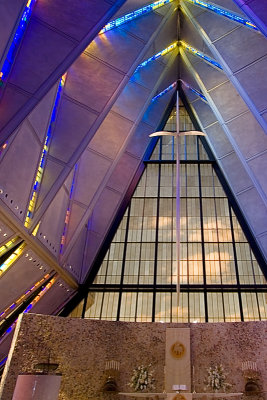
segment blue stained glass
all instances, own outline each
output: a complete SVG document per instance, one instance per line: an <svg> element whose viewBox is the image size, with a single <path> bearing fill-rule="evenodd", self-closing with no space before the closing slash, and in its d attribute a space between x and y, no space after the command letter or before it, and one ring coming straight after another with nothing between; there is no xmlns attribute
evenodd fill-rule
<svg viewBox="0 0 267 400"><path fill-rule="evenodd" d="M7 357L5 357L0 363L0 367L2 367L5 363L7 359Z"/></svg>
<svg viewBox="0 0 267 400"><path fill-rule="evenodd" d="M213 4L208 3L200 0L185 0L196 5L214 12L236 22L237 22L249 28L254 30L259 31L255 24L254 25L251 21L244 18L225 9L219 7Z"/></svg>
<svg viewBox="0 0 267 400"><path fill-rule="evenodd" d="M173 83L157 95L152 98L152 102L154 102L154 101L168 92L176 86L177 82L175 82Z"/></svg>
<svg viewBox="0 0 267 400"><path fill-rule="evenodd" d="M73 178L70 191L70 199L72 198L73 190L74 189L75 177L77 172L78 164L75 164Z"/></svg>
<svg viewBox="0 0 267 400"><path fill-rule="evenodd" d="M136 73L140 68L144 67L149 63L168 53L177 47L178 43L177 41L166 48L154 55L148 59L144 61L140 64L138 65L134 73Z"/></svg>
<svg viewBox="0 0 267 400"><path fill-rule="evenodd" d="M200 92L197 90L189 86L188 87L189 89L198 96L204 100L207 101L206 97Z"/></svg>
<svg viewBox="0 0 267 400"><path fill-rule="evenodd" d="M67 219L70 213L71 203L71 201L73 194L74 187L76 175L77 174L78 164L75 164L73 176L71 187L70 191L68 208L66 213L65 222L63 230L61 243L60 248L60 254L62 253L66 235L68 222Z"/></svg>
<svg viewBox="0 0 267 400"><path fill-rule="evenodd" d="M14 36L13 42L11 44L7 54L6 59L3 64L2 70L0 73L0 82L4 80L7 76L10 71L12 65L16 54L19 47L19 45L24 34L31 14L33 6L36 0L29 0L26 6L22 16L18 27Z"/></svg>
<svg viewBox="0 0 267 400"><path fill-rule="evenodd" d="M24 311L24 313L26 313L32 309L33 305L31 303Z"/></svg>
<svg viewBox="0 0 267 400"><path fill-rule="evenodd" d="M35 206L36 197L34 200L34 195L38 190L42 177L44 166L45 168L46 157L48 152L48 148L51 137L51 135L52 127L56 117L57 111L58 106L61 95L62 89L64 85L65 79L65 74L61 79L57 90L56 97L53 109L51 115L49 126L47 132L46 139L45 137L44 145L39 163L37 175L36 176L34 185L32 190L30 202L28 207L33 210ZM33 218L33 211L28 211L26 220L25 221L25 226L28 227L29 219Z"/></svg>
<svg viewBox="0 0 267 400"><path fill-rule="evenodd" d="M183 48L190 52L190 53L195 55L203 59L214 66L222 70L222 68L220 64L216 61L212 59L208 56L184 42L182 40L180 43Z"/></svg>
<svg viewBox="0 0 267 400"><path fill-rule="evenodd" d="M112 21L105 25L103 29L101 30L99 34L105 33L105 32L110 30L121 25L130 21L138 17L154 10L169 3L173 1L174 0L159 0L141 8L131 12Z"/></svg>
<svg viewBox="0 0 267 400"><path fill-rule="evenodd" d="M196 89L195 89L192 87L186 82L184 80L180 80L183 85L198 96L202 99L207 102L207 100L205 96L199 91Z"/></svg>

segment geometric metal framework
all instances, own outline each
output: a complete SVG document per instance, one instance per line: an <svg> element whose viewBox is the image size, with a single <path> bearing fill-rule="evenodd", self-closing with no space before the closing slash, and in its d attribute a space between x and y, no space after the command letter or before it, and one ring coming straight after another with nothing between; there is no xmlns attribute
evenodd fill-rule
<svg viewBox="0 0 267 400"><path fill-rule="evenodd" d="M180 305L177 309L175 297L176 272L175 189L175 149L174 138L160 138L150 159L146 161L146 169L137 187L95 279L90 287L88 304L83 307L83 317L129 321L184 322L217 322L261 320L267 319L266 290L267 286L264 276L239 223L232 207L214 170L216 162L208 157L200 138L184 137L180 139L181 173L181 216L180 220L181 250L181 284ZM194 129L185 108L180 105L180 130ZM164 130L175 131L175 111L172 112ZM82 316L81 305L71 315Z"/></svg>
<svg viewBox="0 0 267 400"><path fill-rule="evenodd" d="M100 304L117 305L110 315L97 313L102 318L143 320L199 321L264 319L266 283L259 268L267 275L267 186L266 182L267 156L267 80L266 3L261 1L223 0L204 1L192 0L115 0L96 0L65 2L63 9L60 1L20 0L0 2L0 301L0 370L7 355L18 314L22 311L56 315L67 313L86 296L76 314L89 317ZM152 157L143 161L150 140L149 135L163 125L176 85L182 85L196 128L206 133L207 144L199 139L186 139L181 145L182 218L181 309L177 311L172 300L175 289L174 247L175 239L174 224L175 220L173 174L175 161L173 154L174 142L161 138ZM94 274L102 261L111 236L145 167L145 171L130 203L95 281ZM191 128L191 122L181 106L184 124L180 129ZM251 248L242 232L244 225L240 216L247 221L246 235ZM150 312L141 312L144 303L150 306ZM227 181L229 189L223 184L228 200L220 183ZM170 120L166 130L175 129Z"/></svg>

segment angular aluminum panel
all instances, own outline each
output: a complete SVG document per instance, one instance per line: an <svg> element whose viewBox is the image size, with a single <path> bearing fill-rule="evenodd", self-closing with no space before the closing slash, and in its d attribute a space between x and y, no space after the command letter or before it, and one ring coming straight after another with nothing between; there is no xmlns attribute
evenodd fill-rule
<svg viewBox="0 0 267 400"><path fill-rule="evenodd" d="M1 311L5 310L5 308L9 306L14 302L22 295L28 291L31 287L49 272L52 270L49 266L42 262L42 260L30 249L25 248L24 252L5 273L1 276L0 281L0 297Z"/></svg>
<svg viewBox="0 0 267 400"><path fill-rule="evenodd" d="M123 3L126 0L117 0L113 5L104 0L82 0L77 3L67 3L62 0L56 1L36 2L33 12L10 74L6 89L2 90L2 95L0 105L0 129L1 137L0 142L3 143L28 114L89 44L105 24ZM13 99L9 98L12 91ZM79 24L74 22L79 20Z"/></svg>

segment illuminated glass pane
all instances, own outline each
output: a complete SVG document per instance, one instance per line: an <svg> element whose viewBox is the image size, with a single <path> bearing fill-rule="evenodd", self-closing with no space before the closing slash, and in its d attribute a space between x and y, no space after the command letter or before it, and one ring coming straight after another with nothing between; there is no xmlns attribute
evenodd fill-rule
<svg viewBox="0 0 267 400"><path fill-rule="evenodd" d="M158 292L156 295L156 305L155 318L155 322L171 322L171 293L164 293Z"/></svg>
<svg viewBox="0 0 267 400"><path fill-rule="evenodd" d="M140 259L144 261L149 260L154 260L155 258L155 244L153 243L142 243L141 248L141 252L142 253L138 254L138 259Z"/></svg>
<svg viewBox="0 0 267 400"><path fill-rule="evenodd" d="M183 284L188 284L188 261L186 260L181 260L180 263L180 283Z"/></svg>
<svg viewBox="0 0 267 400"><path fill-rule="evenodd" d="M186 167L186 196L189 197L199 197L199 183L198 170L198 166L194 164L187 164Z"/></svg>
<svg viewBox="0 0 267 400"><path fill-rule="evenodd" d="M119 284L121 279L122 263L122 261L109 261L107 273L106 278L106 284Z"/></svg>
<svg viewBox="0 0 267 400"><path fill-rule="evenodd" d="M125 259L130 261L132 260L136 260L137 262L140 258L140 251L141 247L140 243L129 243L128 242L126 251L126 255Z"/></svg>
<svg viewBox="0 0 267 400"><path fill-rule="evenodd" d="M110 285L122 285L116 293L122 290L121 298L120 319L131 321L162 321L185 322L205 322L206 317L210 322L227 321L241 321L239 291L242 300L245 320L266 319L266 295L253 289L249 293L247 285L242 291L242 285L267 284L265 279L246 239L221 185L214 171L212 163L189 163L188 159L209 159L199 139L189 136L180 138L180 160L188 160L180 165L180 184L181 188L180 209L180 278L181 290L179 307L177 307L177 294L173 292L177 283L176 234L176 166L172 163L147 164L133 197L95 279L94 285L104 285L107 297L97 293L95 303L85 313L93 318L117 319L118 297L114 296L114 286L109 290ZM162 151L162 158L172 160L175 154L175 146L171 137L164 137L157 142L158 156ZM188 127L190 123L185 109L181 110L180 126ZM221 285L220 293L214 292L215 288L208 285ZM153 295L155 298L155 315L152 316ZM174 124L175 114L173 110L169 123ZM230 293L229 288L225 285L232 285ZM207 296L203 296L205 287ZM204 316L207 309L208 315Z"/></svg>
<svg viewBox="0 0 267 400"><path fill-rule="evenodd" d="M180 241L183 242L187 242L188 240L188 230L187 211L187 206L186 199L182 198L180 201ZM176 217L174 217L173 220L173 231L175 231L176 227ZM173 212L175 209L176 205L176 201L174 201L173 204ZM175 233L173 241L175 241L176 234Z"/></svg>
<svg viewBox="0 0 267 400"><path fill-rule="evenodd" d="M125 215L122 220L119 226L113 239L113 242L124 242L125 238L126 229L127 219L128 212L126 211Z"/></svg>
<svg viewBox="0 0 267 400"><path fill-rule="evenodd" d="M110 247L109 256L109 261L112 260L122 260L123 256L124 243L112 243Z"/></svg>
<svg viewBox="0 0 267 400"><path fill-rule="evenodd" d="M214 195L214 185L213 172L212 165L206 164L200 166L201 176L201 184L202 196L205 197L213 197Z"/></svg>
<svg viewBox="0 0 267 400"><path fill-rule="evenodd" d="M186 145L186 160L194 160L198 159L198 147L197 142L198 144L198 140L197 136L184 136Z"/></svg>
<svg viewBox="0 0 267 400"><path fill-rule="evenodd" d="M214 192L214 196L217 197L225 197L225 193L223 188L217 176L213 169L212 173L213 177Z"/></svg>
<svg viewBox="0 0 267 400"><path fill-rule="evenodd" d="M172 257L172 244L170 243L158 243L158 256L157 254L158 260L171 261Z"/></svg>
<svg viewBox="0 0 267 400"><path fill-rule="evenodd" d="M206 272L206 283L209 284L221 284L221 274L220 261L218 260L206 260L205 264Z"/></svg>
<svg viewBox="0 0 267 400"><path fill-rule="evenodd" d="M175 170L175 166L171 164L170 165L166 164L162 165L161 166L161 170L160 193L160 197L176 197L176 192L175 194L176 189L175 174L176 174Z"/></svg>
<svg viewBox="0 0 267 400"><path fill-rule="evenodd" d="M108 320L116 320L117 318L118 303L119 293L113 292L105 292L104 295L103 299L103 303L101 315L101 319Z"/></svg>
<svg viewBox="0 0 267 400"><path fill-rule="evenodd" d="M267 292L258 292L257 296L258 296L259 309L260 315L261 320L267 320Z"/></svg>
<svg viewBox="0 0 267 400"><path fill-rule="evenodd" d="M247 241L244 234L242 229L236 217L232 210L232 220L233 224L234 236L236 242L245 242Z"/></svg>
<svg viewBox="0 0 267 400"><path fill-rule="evenodd" d="M159 139L155 147L151 156L150 155L150 160L159 160L160 158L160 150L161 146L160 143L160 139Z"/></svg>
<svg viewBox="0 0 267 400"><path fill-rule="evenodd" d="M186 197L187 195L187 189L186 185L187 185L186 169L187 165L183 164L181 164L180 167L180 197ZM175 186L174 190L176 190L176 184L175 182Z"/></svg>
<svg viewBox="0 0 267 400"><path fill-rule="evenodd" d="M173 227L172 222L173 224L173 218L169 217L159 217L158 239L161 243L163 241L168 242L172 242L173 240Z"/></svg>
<svg viewBox="0 0 267 400"><path fill-rule="evenodd" d="M172 264L170 261L166 262L167 261L162 261L158 260L157 265L157 284L172 284Z"/></svg>
<svg viewBox="0 0 267 400"><path fill-rule="evenodd" d="M200 210L200 206L199 199L188 198L186 204L187 218L186 220L188 232L188 241L191 242L201 242L202 238L201 231Z"/></svg>
<svg viewBox="0 0 267 400"><path fill-rule="evenodd" d="M241 295L242 299L243 313L244 317L244 321L248 321L259 320L259 313L258 304L257 300L256 293L242 293Z"/></svg>
<svg viewBox="0 0 267 400"><path fill-rule="evenodd" d="M221 261L221 267L222 283L225 284L235 284L237 283L236 274L235 262L233 261L228 260L226 261Z"/></svg>
<svg viewBox="0 0 267 400"><path fill-rule="evenodd" d="M194 128L190 118L185 108L182 103L183 102L180 102L179 107L179 127L181 131L193 130Z"/></svg>
<svg viewBox="0 0 267 400"><path fill-rule="evenodd" d="M178 304L177 297L177 293L172 293L172 322L181 323L185 323L189 322L189 304L188 293L181 292L179 295L179 307L176 305Z"/></svg>
<svg viewBox="0 0 267 400"><path fill-rule="evenodd" d="M139 267L139 260L135 260L137 261L125 261L124 268L124 274L123 283L126 284L134 284L138 283Z"/></svg>
<svg viewBox="0 0 267 400"><path fill-rule="evenodd" d="M82 317L82 313L84 304L84 300L82 300L74 309L69 315L69 317L74 318L80 318Z"/></svg>
<svg viewBox="0 0 267 400"><path fill-rule="evenodd" d="M161 200L160 198L159 211L159 216L170 217L172 217L172 211L173 199L171 198L162 198Z"/></svg>
<svg viewBox="0 0 267 400"><path fill-rule="evenodd" d="M145 201L144 214L145 216L149 216L156 217L157 215L157 199L151 198L152 199L146 198Z"/></svg>
<svg viewBox="0 0 267 400"><path fill-rule="evenodd" d="M230 292L228 293L223 293L224 306L225 314L225 322L231 322L240 321L241 319L240 312L238 294L236 293Z"/></svg>
<svg viewBox="0 0 267 400"><path fill-rule="evenodd" d="M222 293L207 293L208 309L208 322L224 322L224 321L223 298Z"/></svg>
<svg viewBox="0 0 267 400"><path fill-rule="evenodd" d="M229 261L234 260L234 255L233 244L231 243L219 243L220 259L223 260Z"/></svg>
<svg viewBox="0 0 267 400"><path fill-rule="evenodd" d="M129 242L140 242L142 238L142 228L143 218L140 216L131 216L129 223L128 238L127 238Z"/></svg>
<svg viewBox="0 0 267 400"><path fill-rule="evenodd" d="M149 169L148 167L146 172L147 178L147 183L145 191L145 196L148 197L157 197L158 195L158 178L159 166L157 165L152 164Z"/></svg>
<svg viewBox="0 0 267 400"><path fill-rule="evenodd" d="M173 160L174 158L174 140L173 136L163 136L162 139L162 144L161 159L164 160Z"/></svg>
<svg viewBox="0 0 267 400"><path fill-rule="evenodd" d="M142 212L144 208L144 201L146 201L142 198L133 198L131 202L130 215L134 217L134 216L138 217L142 215Z"/></svg>
<svg viewBox="0 0 267 400"><path fill-rule="evenodd" d="M93 293L92 291L91 293L89 293L88 297L91 296L94 300L90 307L86 310L85 314L85 318L98 319L102 318L101 317L101 311L103 299L103 292L98 293L98 292Z"/></svg>
<svg viewBox="0 0 267 400"><path fill-rule="evenodd" d="M153 284L154 278L154 264L155 266L154 259L153 260L147 261L141 260L140 263L139 281L140 285L145 284Z"/></svg>
<svg viewBox="0 0 267 400"><path fill-rule="evenodd" d="M179 155L180 161L188 159L187 158L187 153L186 140L186 136L182 136L178 138L179 144ZM176 148L177 138L174 139L175 147L174 153L174 158L176 161Z"/></svg>
<svg viewBox="0 0 267 400"><path fill-rule="evenodd" d="M153 217L144 215L143 220L142 241L147 242L151 242L155 241L156 229L156 216Z"/></svg>
<svg viewBox="0 0 267 400"><path fill-rule="evenodd" d="M120 320L125 321L135 321L136 305L137 293L129 292L131 293L122 293L121 299L120 316Z"/></svg>
<svg viewBox="0 0 267 400"><path fill-rule="evenodd" d="M256 284L267 284L266 279L261 270L256 260L253 260L253 265L254 273Z"/></svg>
<svg viewBox="0 0 267 400"><path fill-rule="evenodd" d="M194 127L190 118L186 110L181 101L180 100L179 109L179 130L181 131L185 131L192 130L195 128ZM175 106L171 112L166 124L164 130L173 132L176 131L176 104Z"/></svg>
<svg viewBox="0 0 267 400"><path fill-rule="evenodd" d="M189 293L189 318L190 322L196 323L197 322L205 322L205 313L204 298L204 294L202 293Z"/></svg>
<svg viewBox="0 0 267 400"><path fill-rule="evenodd" d="M170 116L169 117L165 126L164 130L173 132L176 131L176 105L171 112Z"/></svg>
<svg viewBox="0 0 267 400"><path fill-rule="evenodd" d="M207 153L206 150L205 150L203 145L200 140L198 140L199 152L199 159L202 160L208 160L209 158Z"/></svg>
<svg viewBox="0 0 267 400"><path fill-rule="evenodd" d="M105 259L102 263L102 264L94 281L95 284L101 284L105 283L106 279L107 269L108 263Z"/></svg>
<svg viewBox="0 0 267 400"><path fill-rule="evenodd" d="M255 280L254 277L252 260L249 261L244 261L238 262L238 266L239 278L241 284L254 284ZM238 245L240 244L236 244L237 249L238 247Z"/></svg>
<svg viewBox="0 0 267 400"><path fill-rule="evenodd" d="M140 292L138 295L137 305L136 320L138 322L151 322L152 320L152 312L153 294L151 293L145 293Z"/></svg>

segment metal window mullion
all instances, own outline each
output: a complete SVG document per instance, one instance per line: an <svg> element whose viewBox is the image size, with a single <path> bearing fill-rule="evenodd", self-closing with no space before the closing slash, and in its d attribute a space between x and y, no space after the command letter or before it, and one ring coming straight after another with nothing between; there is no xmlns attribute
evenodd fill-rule
<svg viewBox="0 0 267 400"><path fill-rule="evenodd" d="M160 197L160 193L161 173L161 166L159 163L158 172L158 183L157 202L156 223L155 245L154 269L154 275L153 290L152 311L152 322L156 321L155 320L156 299L156 295L157 277L157 270L158 244L158 240L159 220L159 213Z"/></svg>
<svg viewBox="0 0 267 400"><path fill-rule="evenodd" d="M128 212L126 225L125 234L124 245L123 254L122 265L121 276L119 293L118 304L117 315L116 320L119 321L120 312L121 306L121 302L123 286L124 273L125 267L126 255L128 239L128 235L130 216L131 206L131 202L129 203Z"/></svg>
<svg viewBox="0 0 267 400"><path fill-rule="evenodd" d="M233 247L234 259L236 274L237 290L239 302L240 313L241 321L244 321L244 317L243 310L241 293L240 284L239 274L237 262L237 257L235 241L233 225L232 217L231 206L229 200L228 201L228 205L230 222L232 239L233 243Z"/></svg>
<svg viewBox="0 0 267 400"><path fill-rule="evenodd" d="M198 163L198 168L199 188L199 195L200 213L201 233L202 250L203 270L203 286L204 298L205 318L205 322L208 322L208 313L207 292L206 276L205 257L204 236L203 211L202 202L201 174L200 163L199 165Z"/></svg>

